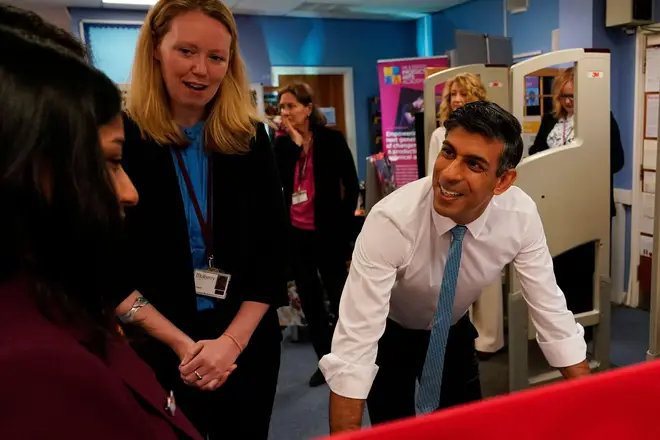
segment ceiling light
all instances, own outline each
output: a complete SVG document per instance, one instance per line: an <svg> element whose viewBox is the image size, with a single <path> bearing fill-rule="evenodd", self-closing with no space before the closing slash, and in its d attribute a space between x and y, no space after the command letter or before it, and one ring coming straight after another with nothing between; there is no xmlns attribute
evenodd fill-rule
<svg viewBox="0 0 660 440"><path fill-rule="evenodd" d="M346 8L351 12L378 15L386 15L399 18L406 19L417 19L422 18L427 14L419 12L414 12L397 9L389 9L381 8L377 6L363 6L357 5L355 6L351 5Z"/></svg>
<svg viewBox="0 0 660 440"><path fill-rule="evenodd" d="M110 4L127 5L148 6L150 7L156 4L158 0L102 0L102 4Z"/></svg>

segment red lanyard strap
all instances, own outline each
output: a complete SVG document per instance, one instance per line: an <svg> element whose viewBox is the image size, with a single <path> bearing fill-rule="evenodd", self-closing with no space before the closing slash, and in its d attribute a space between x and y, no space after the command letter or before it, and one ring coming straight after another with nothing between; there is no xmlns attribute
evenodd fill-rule
<svg viewBox="0 0 660 440"><path fill-rule="evenodd" d="M300 166L300 160L299 163L299 171L298 175L299 185L303 184L302 183L305 179L306 175L307 163L309 155L307 154L303 163Z"/></svg>
<svg viewBox="0 0 660 440"><path fill-rule="evenodd" d="M207 194L207 220L205 221L187 169L179 150L174 150L183 179L185 183L198 220L201 228L206 250L206 256L210 267L212 267L213 251L213 241L212 212L213 208L212 199L212 188L213 182L212 157L208 157Z"/></svg>

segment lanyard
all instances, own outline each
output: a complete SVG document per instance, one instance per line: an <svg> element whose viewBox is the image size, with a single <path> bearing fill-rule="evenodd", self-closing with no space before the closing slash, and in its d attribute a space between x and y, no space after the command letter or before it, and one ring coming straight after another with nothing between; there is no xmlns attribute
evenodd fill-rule
<svg viewBox="0 0 660 440"><path fill-rule="evenodd" d="M300 165L300 161L298 168L299 168L298 179L298 188L299 192L302 187L303 182L305 181L306 171L309 155L309 151L305 158L304 162L301 167Z"/></svg>
<svg viewBox="0 0 660 440"><path fill-rule="evenodd" d="M562 141L563 139L562 145L566 145L566 121L565 119L562 123Z"/></svg>
<svg viewBox="0 0 660 440"><path fill-rule="evenodd" d="M205 221L188 172L181 154L180 150L174 150L182 176L185 182L188 192L201 228L203 237L205 244L206 256L210 270L213 268L213 242L212 213L213 209L212 198L212 186L213 182L212 157L208 157L207 196L207 221Z"/></svg>
<svg viewBox="0 0 660 440"><path fill-rule="evenodd" d="M301 191L302 185L305 180L307 168L308 161L312 155L313 145L313 139L310 139L310 146L308 150L305 155L304 163L300 166L300 158L297 165L299 170L298 175L298 191ZM304 154L304 148L303 151Z"/></svg>

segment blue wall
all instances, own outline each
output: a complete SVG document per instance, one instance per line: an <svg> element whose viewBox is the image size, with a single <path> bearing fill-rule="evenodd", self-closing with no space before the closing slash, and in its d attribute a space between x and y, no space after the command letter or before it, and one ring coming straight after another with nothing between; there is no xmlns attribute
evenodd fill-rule
<svg viewBox="0 0 660 440"><path fill-rule="evenodd" d="M559 5L558 0L529 0L529 6L527 11L514 14L507 13L507 36L512 39L513 53L517 54L537 51L539 50L545 53L552 51L552 31L559 28Z"/></svg>
<svg viewBox="0 0 660 440"><path fill-rule="evenodd" d="M413 57L417 55L416 36L417 25L415 21L380 21L316 19L237 15L236 19L240 37L240 49L247 65L251 81L271 85L271 66L332 66L353 68L357 138L358 170L361 179L365 176L365 158L369 152L368 107L368 98L379 94L378 78L376 65L378 59ZM90 9L70 9L74 31L78 33L78 22L83 19L144 20L144 12ZM121 53L132 53L133 47L117 47L118 59L123 59Z"/></svg>
<svg viewBox="0 0 660 440"><path fill-rule="evenodd" d="M433 39L434 54L443 55L446 51L455 48L455 41L454 34L455 30L461 30L494 35L504 35L504 4L502 0L473 0L436 13L432 17ZM559 5L558 0L529 0L529 6L527 11L521 13L511 14L507 13L507 36L512 37L513 54L537 51L550 52L552 47L552 31L559 27Z"/></svg>
<svg viewBox="0 0 660 440"><path fill-rule="evenodd" d="M593 0L559 0L560 49L587 47L592 47L593 43L593 31L594 25L593 16L594 9Z"/></svg>
<svg viewBox="0 0 660 440"><path fill-rule="evenodd" d="M471 0L432 15L433 47L435 55L445 55L447 51L455 48L455 30L459 30L496 35L503 35L504 27L503 10L503 0Z"/></svg>
<svg viewBox="0 0 660 440"><path fill-rule="evenodd" d="M611 55L611 108L620 128L625 160L624 168L614 176L614 187L632 190L634 142L634 101L635 79L635 36L625 34L621 29L605 27L606 0L593 0L593 28L592 39L593 47L606 48L610 49ZM630 275L630 244L632 239L631 234L631 208L626 207L625 215L626 241L624 286L627 286Z"/></svg>

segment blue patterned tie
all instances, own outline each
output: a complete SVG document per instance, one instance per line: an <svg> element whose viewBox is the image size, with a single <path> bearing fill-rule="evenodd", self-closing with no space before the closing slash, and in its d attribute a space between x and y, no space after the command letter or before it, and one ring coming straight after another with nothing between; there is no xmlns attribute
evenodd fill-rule
<svg viewBox="0 0 660 440"><path fill-rule="evenodd" d="M432 327L431 334L416 400L417 408L420 413L428 413L436 410L439 406L446 345L451 324L452 313L462 251L462 242L467 228L462 225L456 225L451 231L453 238L449 250L438 300L437 308Z"/></svg>

